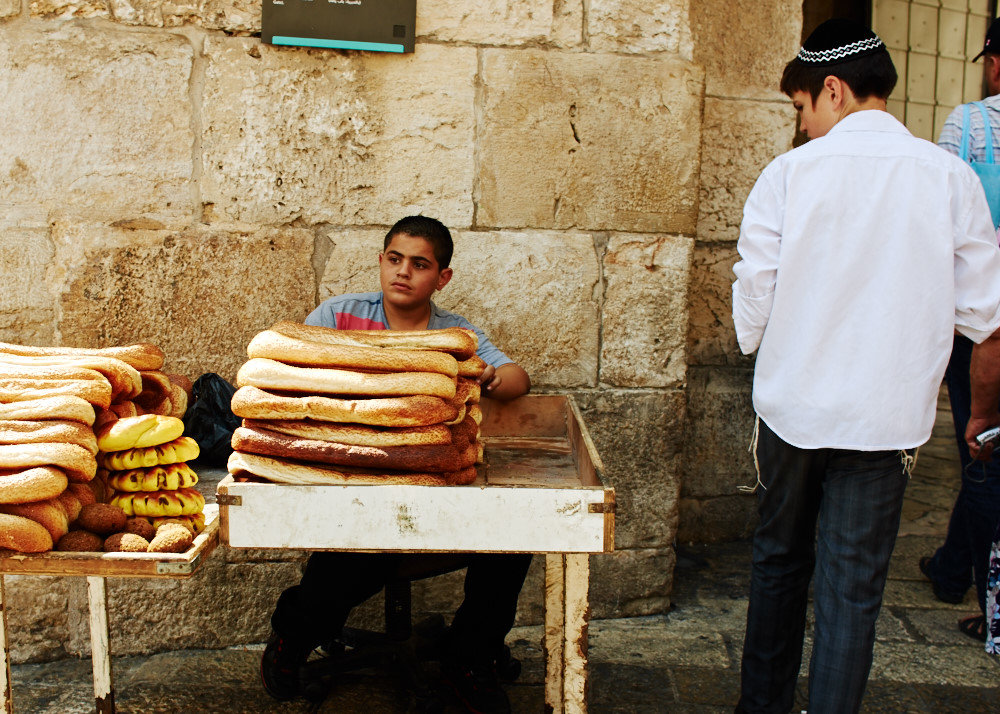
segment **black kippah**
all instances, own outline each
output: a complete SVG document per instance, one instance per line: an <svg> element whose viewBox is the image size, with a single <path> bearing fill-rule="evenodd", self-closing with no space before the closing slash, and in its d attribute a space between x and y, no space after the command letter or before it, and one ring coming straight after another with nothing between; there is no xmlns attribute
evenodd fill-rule
<svg viewBox="0 0 1000 714"><path fill-rule="evenodd" d="M876 34L864 26L846 19L831 19L818 26L805 41L797 56L798 60L812 66L832 65L886 50L884 44Z"/></svg>

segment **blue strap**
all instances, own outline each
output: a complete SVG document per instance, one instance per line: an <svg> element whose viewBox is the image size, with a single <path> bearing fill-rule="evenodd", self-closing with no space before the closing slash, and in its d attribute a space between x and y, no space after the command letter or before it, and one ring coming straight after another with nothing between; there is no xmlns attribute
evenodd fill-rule
<svg viewBox="0 0 1000 714"><path fill-rule="evenodd" d="M968 104L962 104L963 113L962 136L960 146L960 151L959 155L962 160L968 162L970 133L970 108Z"/></svg>
<svg viewBox="0 0 1000 714"><path fill-rule="evenodd" d="M985 140L985 163L990 164L994 164L994 150L992 137L991 126L985 106L981 101L974 102L982 116L984 124Z"/></svg>

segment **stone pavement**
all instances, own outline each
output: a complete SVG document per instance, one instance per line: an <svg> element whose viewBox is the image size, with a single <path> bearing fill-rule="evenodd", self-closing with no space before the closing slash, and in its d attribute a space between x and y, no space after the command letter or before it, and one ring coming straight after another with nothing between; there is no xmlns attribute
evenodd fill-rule
<svg viewBox="0 0 1000 714"><path fill-rule="evenodd" d="M590 633L590 712L730 713L738 694L739 666L748 584L749 542L680 548L671 613L663 616L591 622ZM949 412L940 408L934 438L923 448L907 496L877 634L878 645L863 712L944 714L1000 711L1000 662L955 628L959 617L976 609L972 594L959 606L937 602L916 567L919 556L930 553L941 542L957 487L957 468ZM257 669L262 646L212 650L191 650L113 659L116 700L119 712L310 712L306 702L279 704L268 698L258 684ZM60 714L94 711L89 658L12 667L14 711ZM318 711L375 714L407 711L407 697L388 676L378 673L356 674L339 685ZM522 677L509 688L514 712L543 712L541 627L517 628L508 640L524 663ZM447 714L461 711L449 704ZM800 697L807 685L801 681Z"/></svg>

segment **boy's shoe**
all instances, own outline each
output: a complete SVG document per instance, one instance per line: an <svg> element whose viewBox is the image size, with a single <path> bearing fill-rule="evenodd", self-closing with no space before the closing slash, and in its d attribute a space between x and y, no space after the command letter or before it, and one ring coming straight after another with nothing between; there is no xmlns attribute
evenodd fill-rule
<svg viewBox="0 0 1000 714"><path fill-rule="evenodd" d="M931 583L933 592L936 598L940 601L951 604L959 604L964 600L965 592L959 593L946 590L939 585L932 573L931 567L932 558L929 556L920 557L918 564L921 572Z"/></svg>
<svg viewBox="0 0 1000 714"><path fill-rule="evenodd" d="M476 714L510 714L511 710L507 695L501 685L495 669L492 665L469 665L451 658L444 658L442 662L442 678L450 686L469 712Z"/></svg>
<svg viewBox="0 0 1000 714"><path fill-rule="evenodd" d="M279 701L286 701L294 698L300 694L300 669L307 659L313 648L295 643L273 631L261 659L260 672L263 685L268 694Z"/></svg>

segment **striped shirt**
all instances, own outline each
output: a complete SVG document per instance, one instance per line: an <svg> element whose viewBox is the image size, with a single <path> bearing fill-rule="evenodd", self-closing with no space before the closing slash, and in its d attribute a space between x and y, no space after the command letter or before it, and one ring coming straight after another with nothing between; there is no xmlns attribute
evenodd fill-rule
<svg viewBox="0 0 1000 714"><path fill-rule="evenodd" d="M389 329L383 306L383 294L379 292L346 294L330 298L321 303L305 320L305 324L338 329L363 330L380 330ZM427 329L441 329L451 327L460 327L472 330L478 335L479 344L477 355L488 364L497 367L514 362L493 344L483 332L461 316L440 308L431 300L431 314Z"/></svg>
<svg viewBox="0 0 1000 714"><path fill-rule="evenodd" d="M951 113L947 119L937 143L941 147L955 155L959 155L962 137L963 115L962 105L958 105ZM970 112L970 119L969 160L977 162L985 162L985 134L982 113L973 105ZM990 120L994 150L994 163L1000 163L1000 95L994 95L983 100Z"/></svg>

